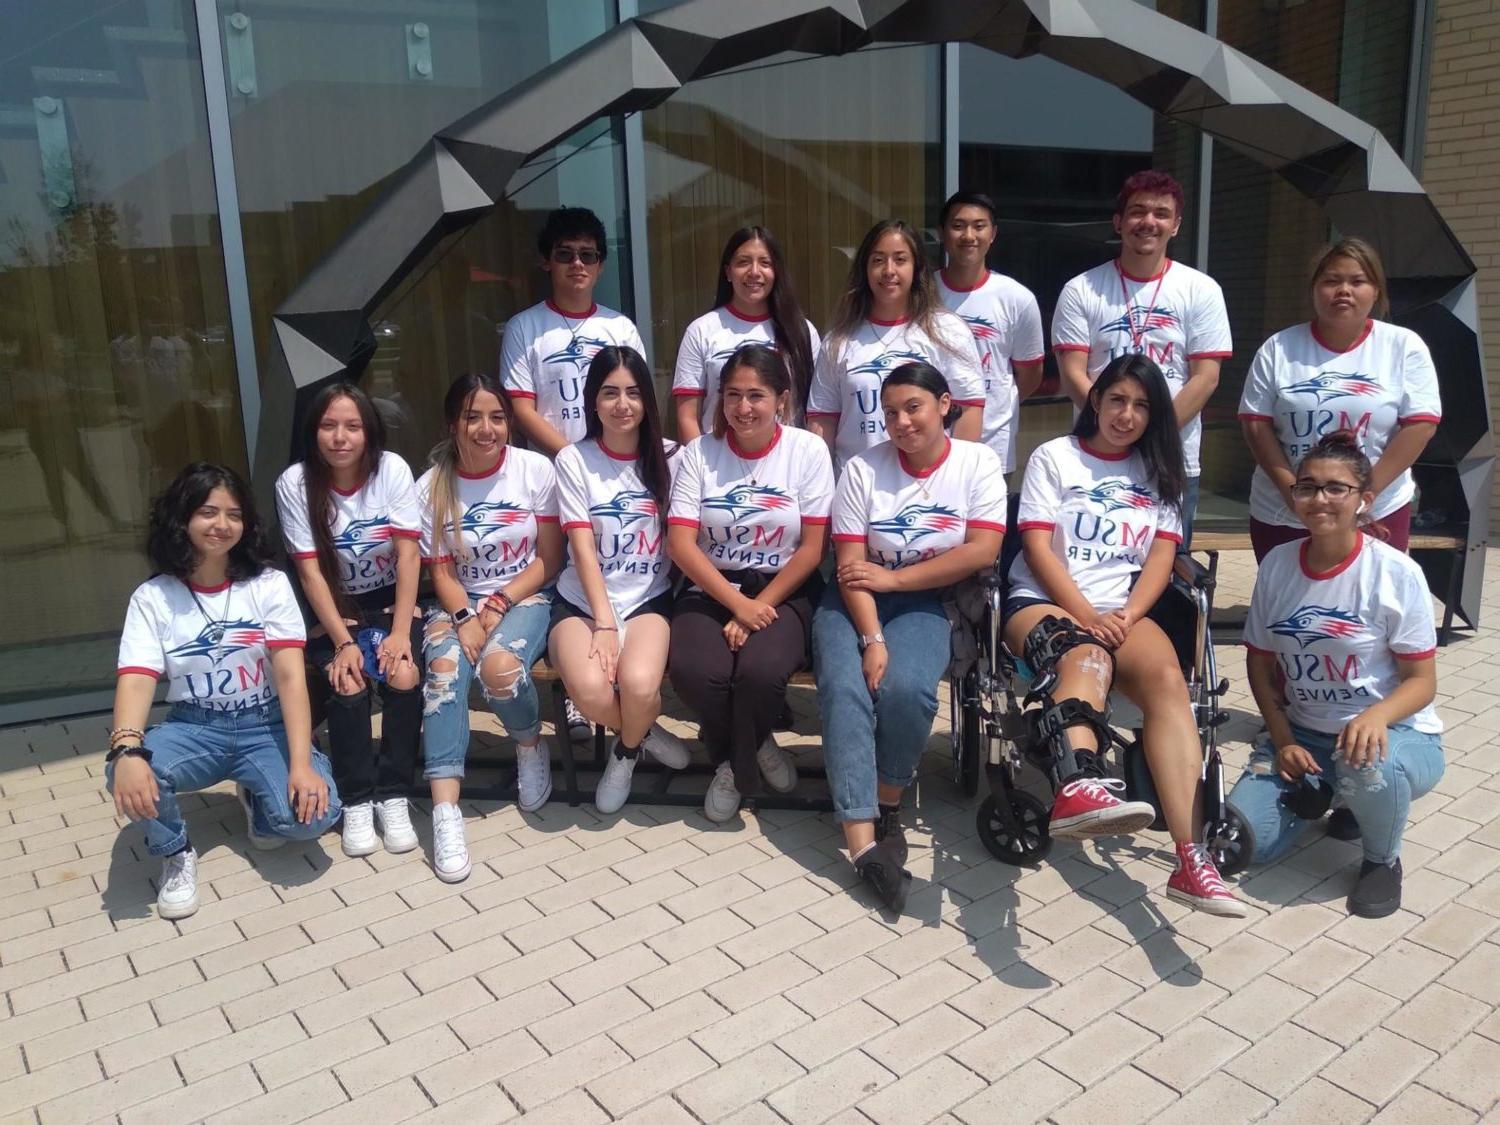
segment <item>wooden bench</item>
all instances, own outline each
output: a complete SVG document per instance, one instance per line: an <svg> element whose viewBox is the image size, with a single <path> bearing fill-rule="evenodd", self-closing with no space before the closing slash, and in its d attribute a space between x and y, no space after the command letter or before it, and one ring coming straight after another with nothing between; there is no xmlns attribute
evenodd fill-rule
<svg viewBox="0 0 1500 1125"><path fill-rule="evenodd" d="M1446 647L1451 637L1460 594L1462 574L1461 556L1467 549L1467 541L1463 536L1451 533L1414 531L1410 536L1409 551L1432 550L1452 552L1456 556L1451 567L1447 591L1441 596L1445 607L1442 623L1438 631L1438 644ZM1190 544L1194 552L1201 551L1213 555L1227 551L1251 551L1252 547L1249 531L1195 531Z"/></svg>

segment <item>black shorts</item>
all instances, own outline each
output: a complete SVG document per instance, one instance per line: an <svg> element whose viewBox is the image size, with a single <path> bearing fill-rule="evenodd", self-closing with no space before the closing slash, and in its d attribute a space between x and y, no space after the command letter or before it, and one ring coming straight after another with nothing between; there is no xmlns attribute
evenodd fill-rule
<svg viewBox="0 0 1500 1125"><path fill-rule="evenodd" d="M1050 599L1026 596L1017 596L1007 599L1003 607L1003 617L1006 621L1016 613L1029 607L1055 604Z"/></svg>
<svg viewBox="0 0 1500 1125"><path fill-rule="evenodd" d="M592 613L575 605L560 595L553 602L549 626L549 633L561 622L570 618L579 618L590 622L594 620ZM626 621L645 614L657 614L670 621L672 615L673 597L670 590L647 601L625 616Z"/></svg>

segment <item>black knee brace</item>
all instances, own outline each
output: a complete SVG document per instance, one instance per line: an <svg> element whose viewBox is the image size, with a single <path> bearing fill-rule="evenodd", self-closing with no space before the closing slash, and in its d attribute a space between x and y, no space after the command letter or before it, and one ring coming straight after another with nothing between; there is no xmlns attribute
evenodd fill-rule
<svg viewBox="0 0 1500 1125"><path fill-rule="evenodd" d="M1050 615L1045 617L1028 633L1024 643L1024 658L1036 677L1030 695L1045 695L1056 682L1058 665L1064 655L1075 648L1091 646L1106 654L1110 662L1110 682L1114 677L1114 656L1106 645L1071 621Z"/></svg>
<svg viewBox="0 0 1500 1125"><path fill-rule="evenodd" d="M1037 744L1048 749L1048 773L1055 788L1078 776L1102 776L1103 770L1100 761L1100 752L1110 745L1113 737L1108 721L1108 713L1099 711L1083 699L1070 698L1054 702L1035 713ZM1074 747L1068 732L1070 727L1088 725L1095 733L1098 750Z"/></svg>

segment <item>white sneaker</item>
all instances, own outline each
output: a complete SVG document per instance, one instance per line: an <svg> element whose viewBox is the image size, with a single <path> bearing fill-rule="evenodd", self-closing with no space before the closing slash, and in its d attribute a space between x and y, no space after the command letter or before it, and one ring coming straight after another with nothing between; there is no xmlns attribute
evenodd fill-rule
<svg viewBox="0 0 1500 1125"><path fill-rule="evenodd" d="M191 847L182 851L164 858L157 900L158 916L164 919L179 919L191 916L199 909L196 885L197 854Z"/></svg>
<svg viewBox="0 0 1500 1125"><path fill-rule="evenodd" d="M604 771L596 787L595 806L599 812L607 815L619 812L630 796L633 773L639 757L623 757L611 751Z"/></svg>
<svg viewBox="0 0 1500 1125"><path fill-rule="evenodd" d="M461 809L456 803L434 803L432 810L432 817L434 833L433 854L433 867L438 879L448 883L457 883L467 878L472 870L466 841L464 821Z"/></svg>
<svg viewBox="0 0 1500 1125"><path fill-rule="evenodd" d="M254 821L253 810L253 797L247 786L236 783L236 794L246 819L246 834L251 845L258 850L266 851L278 849L287 842L284 837L273 835L263 835L257 832Z"/></svg>
<svg viewBox="0 0 1500 1125"><path fill-rule="evenodd" d="M564 697L564 703L565 721L568 728L567 736L575 741L584 741L593 735L593 725L578 709L570 698Z"/></svg>
<svg viewBox="0 0 1500 1125"><path fill-rule="evenodd" d="M680 738L666 730L657 723L653 723L643 739L642 747L661 763L671 769L678 770L685 768L690 763L690 753L686 745Z"/></svg>
<svg viewBox="0 0 1500 1125"><path fill-rule="evenodd" d="M341 846L345 856L356 857L370 855L378 849L379 843L374 824L374 806L371 801L344 807L341 835Z"/></svg>
<svg viewBox="0 0 1500 1125"><path fill-rule="evenodd" d="M718 823L727 822L735 816L741 804L741 796L735 785L732 765L727 761L718 766L714 777L705 795L704 806L704 814L711 821Z"/></svg>
<svg viewBox="0 0 1500 1125"><path fill-rule="evenodd" d="M772 737L768 737L758 750L756 760L763 777L770 788L779 793L789 793L795 789L798 779L796 767L790 755L779 748Z"/></svg>
<svg viewBox="0 0 1500 1125"><path fill-rule="evenodd" d="M550 748L545 739L539 739L536 745L529 747L517 746L517 766L518 804L522 811L533 812L546 803L552 792L552 774L550 760Z"/></svg>
<svg viewBox="0 0 1500 1125"><path fill-rule="evenodd" d="M419 840L410 818L409 806L407 798L397 797L374 803L374 813L387 851L396 854L408 852L418 846Z"/></svg>

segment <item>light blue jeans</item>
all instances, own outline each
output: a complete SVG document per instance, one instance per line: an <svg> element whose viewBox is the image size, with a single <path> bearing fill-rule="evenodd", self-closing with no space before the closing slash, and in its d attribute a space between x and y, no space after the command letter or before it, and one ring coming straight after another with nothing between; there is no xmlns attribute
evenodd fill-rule
<svg viewBox="0 0 1500 1125"><path fill-rule="evenodd" d="M877 783L903 787L911 783L925 748L937 709L937 686L950 661L950 623L944 611L940 591L876 594L875 601L889 656L888 668L873 699L864 680L857 631L836 584L829 584L812 622L812 648L823 734L824 757L838 821L872 820L878 816Z"/></svg>
<svg viewBox="0 0 1500 1125"><path fill-rule="evenodd" d="M157 818L142 822L150 855L165 856L182 850L188 844L188 834L177 795L204 789L230 779L249 788L256 833L296 839L315 839L339 820L342 810L327 757L314 748L312 766L329 786L329 803L324 816L304 825L297 818L288 794L289 750L279 704L273 704L232 712L217 711L187 703L176 703L162 722L148 731L143 742L152 755L151 765L158 787ZM114 764L106 768L106 783L113 793Z"/></svg>
<svg viewBox="0 0 1500 1125"><path fill-rule="evenodd" d="M423 653L425 665L423 741L425 779L463 778L470 735L468 696L475 669L465 656L448 613L434 607L425 620ZM484 698L514 740L533 743L540 731L539 697L529 669L544 655L555 588L549 587L515 605L483 643L479 664L492 653L504 651L517 659L522 670L497 692L481 680ZM454 670L435 671L434 661L452 661Z"/></svg>
<svg viewBox="0 0 1500 1125"><path fill-rule="evenodd" d="M1333 784L1337 802L1350 810L1359 824L1365 860L1386 865L1398 857L1411 802L1429 792L1444 773L1444 761L1439 735L1420 732L1408 725L1400 724L1389 727L1387 758L1377 766L1361 769L1350 768L1334 750L1336 735L1292 727L1299 744L1309 751L1323 770L1323 778ZM1254 831L1253 863L1270 863L1285 854L1311 822L1298 817L1278 801L1281 794L1293 787L1276 772L1274 759L1258 748L1227 799Z"/></svg>

